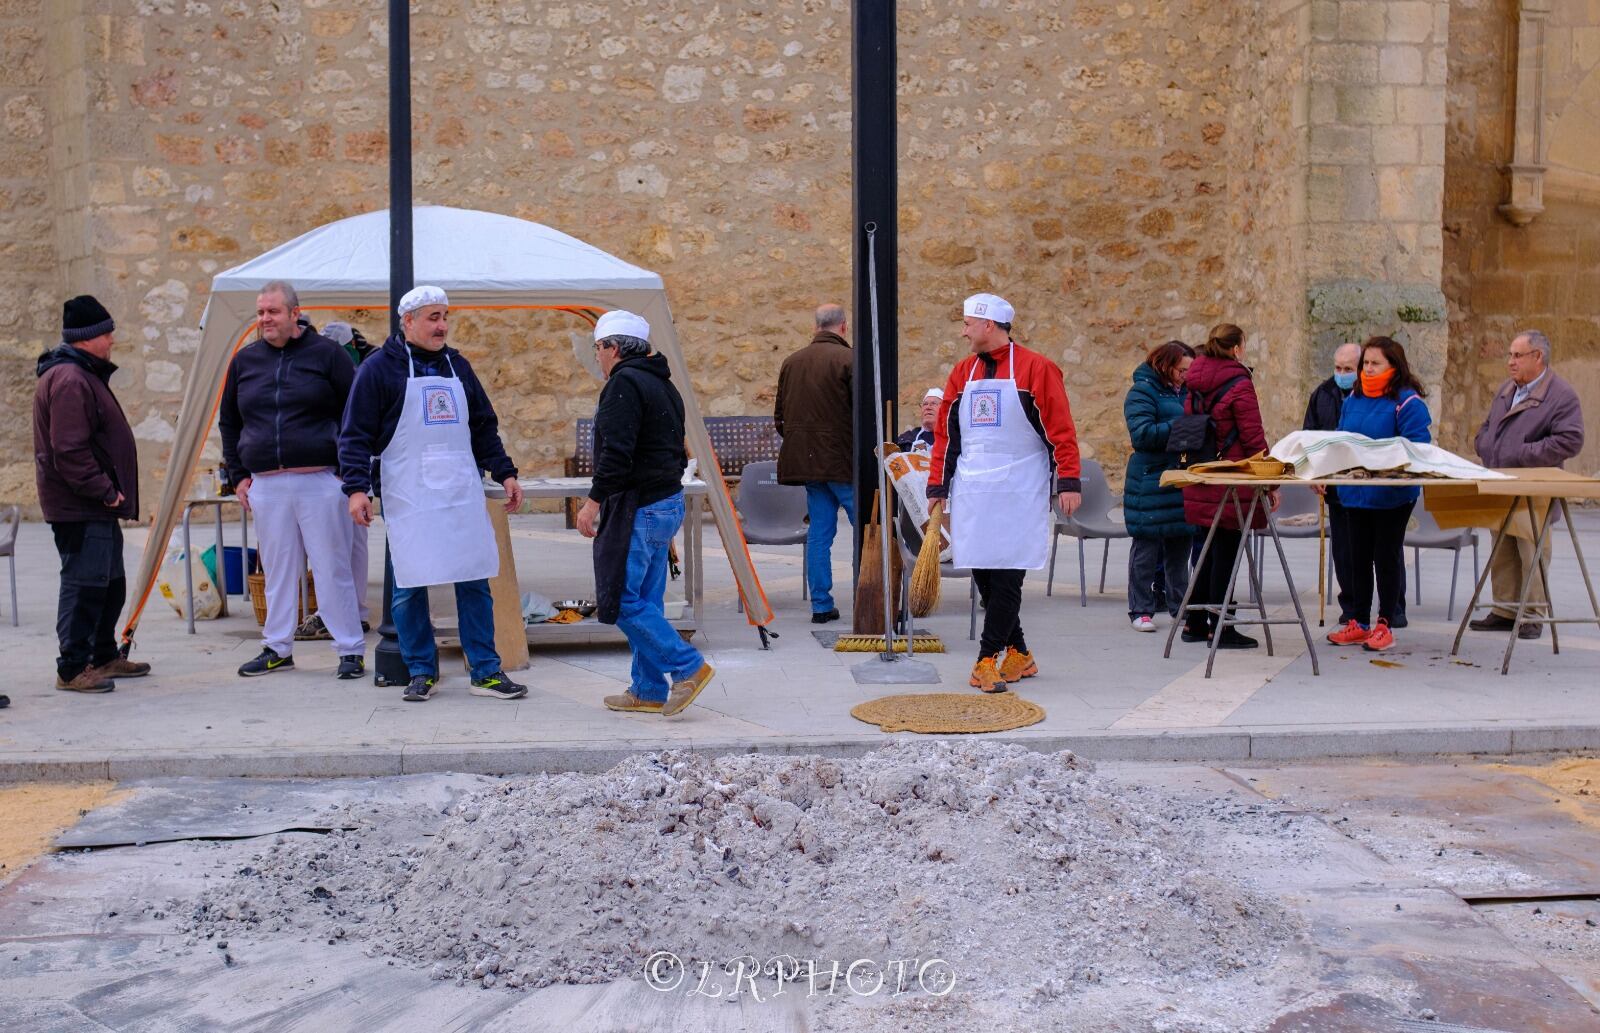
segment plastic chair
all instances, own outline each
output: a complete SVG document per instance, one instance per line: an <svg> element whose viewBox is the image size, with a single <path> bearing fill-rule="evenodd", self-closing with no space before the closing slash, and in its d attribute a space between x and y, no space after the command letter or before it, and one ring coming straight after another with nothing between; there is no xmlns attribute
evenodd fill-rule
<svg viewBox="0 0 1600 1033"><path fill-rule="evenodd" d="M899 506L896 518L896 539L902 560L900 621L902 628L910 628L912 624L909 596L911 575L923 542L923 535L904 506ZM975 640L978 604L976 585L970 570L956 567L946 562L940 562L940 579L965 578L969 579L969 640Z"/></svg>
<svg viewBox="0 0 1600 1033"><path fill-rule="evenodd" d="M15 564L15 552L20 525L21 511L18 505L10 505L0 511L0 556L6 557L9 562L10 590L12 618L11 622L14 627L19 625L19 619Z"/></svg>
<svg viewBox="0 0 1600 1033"><path fill-rule="evenodd" d="M1280 539L1316 539L1319 534L1318 524L1315 520L1305 523L1286 524L1285 519L1294 517L1314 516L1319 513L1320 499L1310 487L1303 485L1285 485L1281 488L1279 509L1270 515ZM1270 536L1260 532L1251 532L1256 551L1257 569L1265 573L1265 545Z"/></svg>
<svg viewBox="0 0 1600 1033"><path fill-rule="evenodd" d="M1126 525L1110 516L1110 511L1120 505L1120 499L1112 494L1101 465L1093 460L1083 460L1081 466L1081 503L1075 514L1069 518L1060 513L1057 494L1052 493L1051 504L1055 519L1047 584L1047 596L1053 595L1053 580L1059 536L1066 535L1078 538L1080 585L1080 606L1086 606L1085 539L1101 539L1104 543L1099 588L1100 593L1104 594L1110 539L1130 537Z"/></svg>
<svg viewBox="0 0 1600 1033"><path fill-rule="evenodd" d="M1442 549L1452 551L1452 576L1447 612L1447 621L1452 620L1461 548L1470 544L1473 552L1473 576L1475 583L1479 574L1478 537L1475 529L1465 528L1447 530L1440 528L1434 516L1424 507L1420 505L1412 512L1416 527L1407 531L1403 545L1413 548L1413 580L1415 601L1420 604L1422 600L1420 570L1420 549Z"/></svg>
<svg viewBox="0 0 1600 1033"><path fill-rule="evenodd" d="M753 544L782 545L800 544L802 548L803 571L801 580L802 599L808 599L808 584L803 570L807 555L807 496L804 486L778 484L775 461L762 461L743 466L734 501L746 542Z"/></svg>

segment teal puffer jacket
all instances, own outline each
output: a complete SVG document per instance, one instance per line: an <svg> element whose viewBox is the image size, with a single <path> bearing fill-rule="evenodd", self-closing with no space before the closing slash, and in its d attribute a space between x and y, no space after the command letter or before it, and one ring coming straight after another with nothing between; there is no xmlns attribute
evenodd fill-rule
<svg viewBox="0 0 1600 1033"><path fill-rule="evenodd" d="M1125 398L1124 412L1133 450L1128 458L1123 503L1125 521L1131 536L1138 538L1160 538L1192 535L1195 531L1184 519L1183 497L1180 488L1160 488L1159 481L1163 472L1176 466L1176 456L1165 451L1172 422L1184 414L1183 392L1169 385L1148 363L1143 363L1132 372L1133 385Z"/></svg>

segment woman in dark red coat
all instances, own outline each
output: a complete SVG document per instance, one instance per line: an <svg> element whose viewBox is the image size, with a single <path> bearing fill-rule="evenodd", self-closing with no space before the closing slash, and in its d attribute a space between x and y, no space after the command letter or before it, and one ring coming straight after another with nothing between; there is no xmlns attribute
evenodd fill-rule
<svg viewBox="0 0 1600 1033"><path fill-rule="evenodd" d="M1269 445L1264 431L1257 394L1249 369L1243 365L1244 339L1242 330L1233 324L1221 324L1213 328L1188 372L1186 412L1210 412L1214 420L1221 459L1240 459L1268 449ZM1193 578L1192 605L1222 605L1242 537L1238 515L1250 505L1250 492L1240 492L1238 512L1230 505L1224 509L1208 554ZM1226 489L1219 486L1190 486L1183 488L1185 519L1202 538L1213 522ZM1215 615L1193 612L1186 614L1182 639L1187 642L1208 641L1216 624ZM1254 648L1258 642L1230 627L1223 634L1217 648ZM1264 528L1267 512L1258 508L1251 526ZM1276 491L1271 492L1271 507L1276 509Z"/></svg>

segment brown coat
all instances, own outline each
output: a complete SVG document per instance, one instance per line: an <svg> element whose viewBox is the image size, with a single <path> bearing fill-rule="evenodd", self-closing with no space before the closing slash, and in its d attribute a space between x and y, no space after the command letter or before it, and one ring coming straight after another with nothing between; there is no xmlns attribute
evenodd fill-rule
<svg viewBox="0 0 1600 1033"><path fill-rule="evenodd" d="M46 521L59 522L138 518L139 488L136 445L129 423L107 383L116 366L65 343L40 357L33 409L33 425L37 491ZM121 506L114 504L119 492L125 497Z"/></svg>
<svg viewBox="0 0 1600 1033"><path fill-rule="evenodd" d="M853 357L849 343L832 331L818 331L808 345L787 357L780 370L774 413L776 429L782 438L777 468L779 483L793 485L814 482L853 483L853 404L852 381Z"/></svg>
<svg viewBox="0 0 1600 1033"><path fill-rule="evenodd" d="M1508 379L1497 391L1488 414L1475 439L1475 448L1484 465L1493 468L1558 467L1581 451L1584 443L1584 424L1578 395L1571 385L1548 369L1543 378L1519 405L1512 407L1516 385Z"/></svg>

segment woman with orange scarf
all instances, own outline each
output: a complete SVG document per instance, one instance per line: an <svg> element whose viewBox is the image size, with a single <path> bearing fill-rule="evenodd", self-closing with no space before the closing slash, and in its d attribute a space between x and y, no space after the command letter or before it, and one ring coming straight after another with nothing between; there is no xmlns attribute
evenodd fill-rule
<svg viewBox="0 0 1600 1033"><path fill-rule="evenodd" d="M1404 542L1408 521L1421 489L1414 487L1340 485L1339 500L1347 509L1350 535L1351 611L1356 616L1327 636L1334 645L1362 645L1369 651L1386 651L1395 640L1389 623L1405 590ZM1374 336L1363 344L1360 378L1356 388L1345 401L1337 429L1376 439L1400 437L1419 442L1431 442L1431 416L1423 399L1424 389L1410 369L1403 346L1386 336ZM1376 580L1379 613L1375 623L1369 623Z"/></svg>

